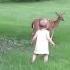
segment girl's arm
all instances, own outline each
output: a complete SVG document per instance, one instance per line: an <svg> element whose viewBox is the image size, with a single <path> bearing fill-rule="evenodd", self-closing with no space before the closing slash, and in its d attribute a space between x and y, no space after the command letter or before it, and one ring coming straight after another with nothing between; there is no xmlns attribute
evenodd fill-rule
<svg viewBox="0 0 70 70"><path fill-rule="evenodd" d="M33 42L36 38L37 37L36 34L35 34L32 39Z"/></svg>
<svg viewBox="0 0 70 70"><path fill-rule="evenodd" d="M53 45L55 45L55 44L50 37L49 39L48 37L48 41Z"/></svg>
<svg viewBox="0 0 70 70"><path fill-rule="evenodd" d="M49 42L53 45L55 45L55 44L50 37L50 35L48 31L47 34L47 38Z"/></svg>
<svg viewBox="0 0 70 70"><path fill-rule="evenodd" d="M37 37L37 32L36 32L32 39L32 44L33 42Z"/></svg>

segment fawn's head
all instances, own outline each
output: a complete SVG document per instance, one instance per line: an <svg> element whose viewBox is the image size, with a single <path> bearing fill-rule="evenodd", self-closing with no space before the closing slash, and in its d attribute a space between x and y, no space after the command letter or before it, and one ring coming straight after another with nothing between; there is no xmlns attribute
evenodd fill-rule
<svg viewBox="0 0 70 70"><path fill-rule="evenodd" d="M60 13L60 14L56 12L57 17L58 15L58 20L60 20L64 21L63 13Z"/></svg>

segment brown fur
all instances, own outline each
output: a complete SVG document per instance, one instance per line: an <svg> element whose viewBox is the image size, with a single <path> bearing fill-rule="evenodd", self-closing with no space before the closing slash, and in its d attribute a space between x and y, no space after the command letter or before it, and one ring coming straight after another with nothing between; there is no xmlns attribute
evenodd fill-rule
<svg viewBox="0 0 70 70"><path fill-rule="evenodd" d="M57 18L54 20L49 20L48 19L49 23L46 23L46 30L47 28L50 32L54 31L52 30L55 29L58 25L61 20L63 21L64 19L63 20L63 15L61 14L55 13L57 14ZM32 35L34 35L37 30L41 28L40 27L39 24L41 20L44 20L41 18L37 18L39 19L35 19L32 23L33 32ZM46 20L47 20L47 19L46 18Z"/></svg>

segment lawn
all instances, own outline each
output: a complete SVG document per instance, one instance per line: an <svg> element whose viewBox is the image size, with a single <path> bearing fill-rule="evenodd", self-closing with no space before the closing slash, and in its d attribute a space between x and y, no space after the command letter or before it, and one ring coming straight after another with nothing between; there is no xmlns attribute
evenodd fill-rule
<svg viewBox="0 0 70 70"><path fill-rule="evenodd" d="M69 32L70 26L69 20L70 16L70 6L69 2L70 2L69 0L65 1L61 0L57 1L54 0L54 1L35 2L29 3L0 3L0 70L70 70L70 53L69 55L70 51L70 30ZM63 12L64 14L64 21L60 22L59 27L55 30L54 37L54 41L56 44L55 48L50 46L50 52L49 59L48 63L44 63L43 60L43 58L37 58L36 62L33 64L31 64L32 53L34 48L30 43L31 37L31 31L32 33L31 25L32 21L36 18L37 18L41 17L50 19L55 18L57 17L55 13L55 12L59 12L57 13Z"/></svg>

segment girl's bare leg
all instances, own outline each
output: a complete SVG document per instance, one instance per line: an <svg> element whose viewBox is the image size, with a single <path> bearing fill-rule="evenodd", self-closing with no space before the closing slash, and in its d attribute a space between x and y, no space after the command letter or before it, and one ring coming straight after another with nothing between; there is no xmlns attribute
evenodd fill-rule
<svg viewBox="0 0 70 70"><path fill-rule="evenodd" d="M36 59L36 56L38 55L34 54L33 53L32 59L32 63L34 63Z"/></svg>
<svg viewBox="0 0 70 70"><path fill-rule="evenodd" d="M48 60L48 55L46 55L48 54L44 55L44 62L46 63Z"/></svg>

